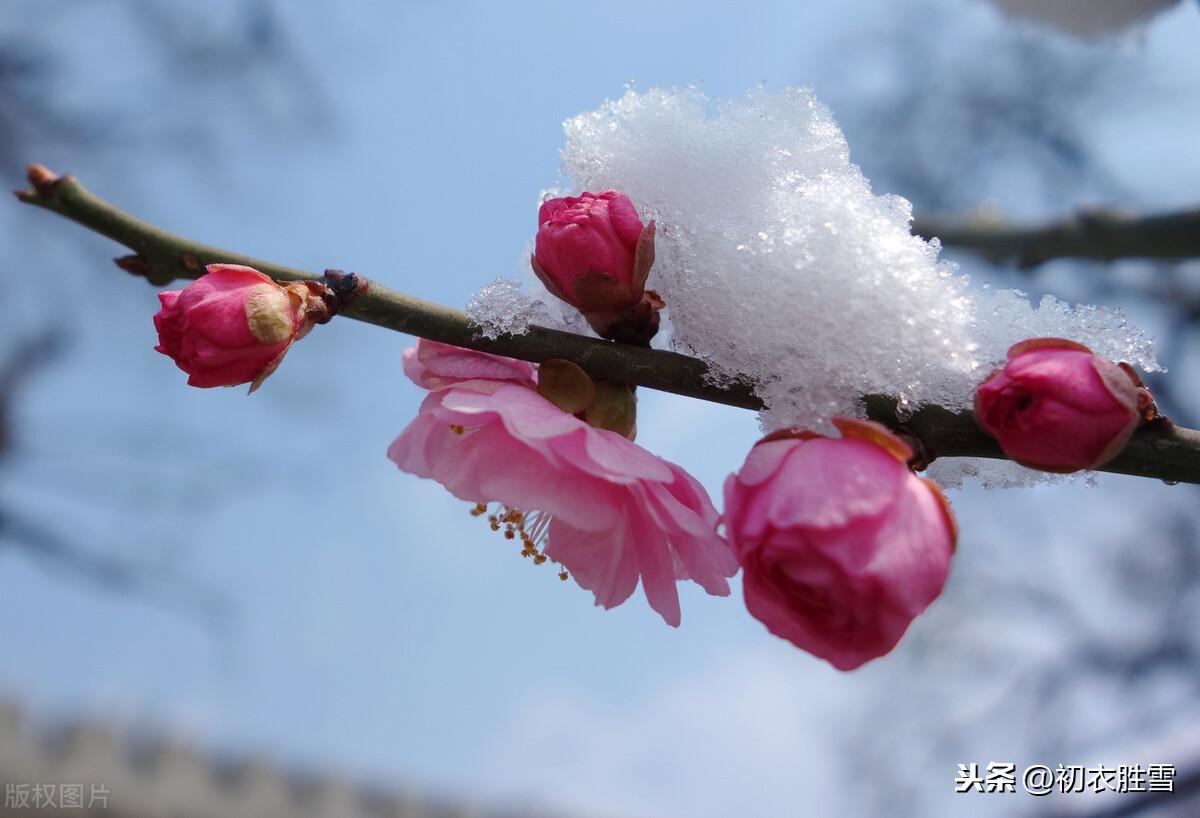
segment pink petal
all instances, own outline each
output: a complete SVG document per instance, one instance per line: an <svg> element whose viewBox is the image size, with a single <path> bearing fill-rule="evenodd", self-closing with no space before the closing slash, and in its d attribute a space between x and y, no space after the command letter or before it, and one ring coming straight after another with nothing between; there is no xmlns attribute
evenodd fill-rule
<svg viewBox="0 0 1200 818"><path fill-rule="evenodd" d="M617 235L631 252L635 250L639 238L645 226L640 218L631 200L623 194L613 191L608 191L608 214Z"/></svg>
<svg viewBox="0 0 1200 818"><path fill-rule="evenodd" d="M681 615L672 554L665 537L639 508L630 514L633 524L631 533L640 571L643 590L651 607L660 614L668 625L678 627L681 621Z"/></svg>
<svg viewBox="0 0 1200 818"><path fill-rule="evenodd" d="M630 597L637 586L639 565L632 549L626 543L630 533L627 519L623 516L615 528L604 531L582 531L574 528L557 516L550 525L548 543L544 551L548 557L562 564L580 586L593 592L596 604L607 609L620 604Z"/></svg>
<svg viewBox="0 0 1200 818"><path fill-rule="evenodd" d="M671 482L675 477L666 462L615 432L593 428L579 420L584 434L558 438L553 444L555 449L579 468L597 476L623 483L635 483L643 481Z"/></svg>
<svg viewBox="0 0 1200 818"><path fill-rule="evenodd" d="M647 509L655 523L664 534L670 547L681 563L683 577L676 571L677 578L687 578L696 582L710 594L722 596L728 595L729 587L726 578L736 574L738 565L729 545L718 536L713 525L705 525L705 520L659 485L650 484L646 488Z"/></svg>
<svg viewBox="0 0 1200 818"><path fill-rule="evenodd" d="M888 597L900 610L911 618L923 612L941 593L947 579L954 548L954 535L936 497L915 475L904 483L900 496L886 515L877 533L877 542L887 545L876 549L864 573L886 579Z"/></svg>
<svg viewBox="0 0 1200 818"><path fill-rule="evenodd" d="M516 382L530 387L535 383L534 367L529 363L445 344L419 339L417 346L404 351L404 370L406 375L418 385L428 389L443 388L462 381L478 379Z"/></svg>
<svg viewBox="0 0 1200 818"><path fill-rule="evenodd" d="M769 479L773 476L789 453L797 446L806 441L793 438L761 442L753 446L736 478L743 484L749 486L755 486Z"/></svg>
<svg viewBox="0 0 1200 818"><path fill-rule="evenodd" d="M817 438L801 442L792 449L776 475L777 481L794 482L804 490L767 492L762 493L763 511L774 527L784 528L797 526L831 528L843 526L852 518L873 515L883 509L895 495L898 483L907 473L906 467L881 448L861 440Z"/></svg>

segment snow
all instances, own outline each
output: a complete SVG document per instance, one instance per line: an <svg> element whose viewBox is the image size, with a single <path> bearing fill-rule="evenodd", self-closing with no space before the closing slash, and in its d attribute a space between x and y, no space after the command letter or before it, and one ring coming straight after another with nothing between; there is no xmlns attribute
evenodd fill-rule
<svg viewBox="0 0 1200 818"><path fill-rule="evenodd" d="M772 92L759 88L735 99L711 99L695 88L626 92L621 98L565 122L564 170L574 190L620 189L631 197L643 218L657 220L656 262L648 284L666 300L671 347L706 360L715 382L748 377L767 407L759 417L765 431L797 426L827 431L834 415L862 415L861 395L875 393L897 396L903 408L929 404L968 409L976 385L1003 361L1009 346L1028 337L1059 336L1085 343L1099 353L1150 370L1157 369L1152 342L1118 310L1068 305L1048 297L1035 306L1020 292L971 286L950 262L939 260L939 244L910 235L911 204L899 196L874 194L857 165L833 116L806 87ZM515 290L494 284L476 297L471 313L486 330L519 331L533 314L527 306L515 306L511 323L504 324ZM1023 481L1035 472L1002 465L1003 473L964 461L956 473L942 468L946 480L974 477L996 485Z"/></svg>
<svg viewBox="0 0 1200 818"><path fill-rule="evenodd" d="M494 339L502 335L524 334L533 325L595 337L595 333L578 311L541 290L541 285L534 276L531 269L526 265L524 281L501 276L483 287L468 299L465 312L483 337ZM525 287L531 290L539 295L530 294Z"/></svg>
<svg viewBox="0 0 1200 818"><path fill-rule="evenodd" d="M500 277L485 285L467 301L466 312L471 319L480 329L480 334L493 340L503 334L513 335L526 333L531 324L538 323L545 306L545 302L524 292L518 280Z"/></svg>

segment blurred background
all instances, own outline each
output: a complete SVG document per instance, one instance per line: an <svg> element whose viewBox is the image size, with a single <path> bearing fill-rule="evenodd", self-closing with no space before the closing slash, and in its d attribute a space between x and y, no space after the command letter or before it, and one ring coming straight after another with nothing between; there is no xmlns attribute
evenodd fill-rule
<svg viewBox="0 0 1200 818"><path fill-rule="evenodd" d="M154 349L155 290L108 262L126 251L50 214L11 202L0 209L5 298L0 371L0 783L104 784L109 814L158 815L185 797L196 815L357 814L682 817L686 816L1200 815L1200 498L1195 487L1109 475L1013 491L953 490L963 535L947 592L890 656L846 676L767 634L740 603L682 588L684 626L671 630L637 597L609 613L592 606L590 595L517 557L439 486L399 473L383 454L424 396L401 375L400 354L411 339L348 320L319 327L260 392L187 389L184 375ZM30 161L75 174L95 192L171 231L301 268L357 270L401 291L459 308L486 281L520 272L540 191L557 181L562 120L635 87L699 84L713 97L806 83L831 107L874 189L911 198L919 215L957 215L985 206L1022 221L1054 220L1094 204L1151 212L1193 206L1200 197L1200 10L1195 2L1142 2L1153 15L1118 31L1019 18L984 0L820 3L305 2L272 0L3 0L0 17L0 166L13 189ZM1168 374L1153 383L1164 410L1186 426L1200 424L1200 263L1052 261L1032 268L990 264L948 248L972 280L1122 308L1156 335ZM643 390L638 442L693 471L713 495L759 434L753 414ZM958 764L1177 764L1172 798L954 794Z"/></svg>

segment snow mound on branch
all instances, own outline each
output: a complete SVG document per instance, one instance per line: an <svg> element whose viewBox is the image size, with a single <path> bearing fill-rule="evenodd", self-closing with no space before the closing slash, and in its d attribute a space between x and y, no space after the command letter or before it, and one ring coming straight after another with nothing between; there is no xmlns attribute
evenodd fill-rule
<svg viewBox="0 0 1200 818"><path fill-rule="evenodd" d="M1112 35L1150 18L1165 9L1177 4L1180 0L990 0L1010 16L1043 23L1078 37L1090 39Z"/></svg>
<svg viewBox="0 0 1200 818"><path fill-rule="evenodd" d="M544 302L524 292L518 280L499 277L492 282L483 286L477 293L471 296L466 305L466 312L484 337L494 339L505 334L513 335L525 333L531 324L537 323L545 308Z"/></svg>
<svg viewBox="0 0 1200 818"><path fill-rule="evenodd" d="M485 285L468 299L465 311L481 336L492 339L505 335L522 335L533 325L596 337L589 325L578 311L544 292L540 283L526 263L525 281L500 276ZM529 290L542 296L531 295L522 284L529 284Z"/></svg>
<svg viewBox="0 0 1200 818"><path fill-rule="evenodd" d="M939 245L910 235L911 204L899 196L875 195L858 167L850 162L848 145L830 113L806 88L788 88L776 94L759 88L737 99L711 100L696 89L629 91L620 99L565 122L564 169L579 190L618 189L630 195L644 218L657 220L657 259L648 283L666 299L674 348L706 359L718 383L746 376L767 405L761 419L767 431L792 425L826 430L833 415L862 415L861 395L872 393L895 395L907 408L929 403L955 408L969 407L975 385L1004 359L1008 346L1027 337L1049 335L1073 338L1106 355L1155 369L1152 344L1117 311L1068 306L1046 298L1036 309L1017 291L971 291L953 265L938 260Z"/></svg>
<svg viewBox="0 0 1200 818"><path fill-rule="evenodd" d="M1009 346L1030 337L1057 336L1087 344L1099 354L1151 371L1158 370L1152 341L1117 309L1069 305L1047 296L1034 306L1021 291L972 288L952 263L938 260L939 244L910 235L911 204L899 196L875 195L858 167L850 162L848 145L829 111L804 87L770 93L761 88L735 99L712 99L690 88L633 92L565 122L564 170L576 191L616 189L630 195L644 220L657 220L656 261L648 282L667 302L664 331L672 348L705 359L717 384L746 378L767 406L759 417L765 431L794 426L829 432L834 415L863 416L862 395L877 393L898 397L902 411L930 403L959 410L971 407L975 386L1004 362ZM472 298L468 311L485 334L520 333L531 323L588 333L577 312L552 298L526 296L515 282L500 279ZM1048 476L1010 463L960 459L935 464L940 478L953 485L968 479L994 486L1034 483ZM540 296L540 287L527 269L525 279Z"/></svg>

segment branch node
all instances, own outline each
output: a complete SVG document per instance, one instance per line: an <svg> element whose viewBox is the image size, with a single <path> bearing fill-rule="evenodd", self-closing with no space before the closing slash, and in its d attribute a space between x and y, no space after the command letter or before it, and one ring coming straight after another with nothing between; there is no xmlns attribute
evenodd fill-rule
<svg viewBox="0 0 1200 818"><path fill-rule="evenodd" d="M364 276L354 273L349 273L336 269L326 269L322 277L327 285L342 305L359 296L369 291L370 287L369 280Z"/></svg>
<svg viewBox="0 0 1200 818"><path fill-rule="evenodd" d="M936 457L928 445L919 437L909 432L903 425L899 424L894 429L895 434L908 445L912 453L906 464L915 471L924 471L932 464Z"/></svg>

